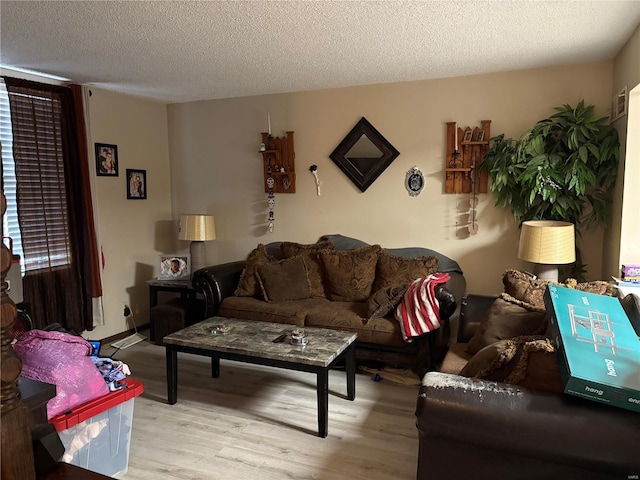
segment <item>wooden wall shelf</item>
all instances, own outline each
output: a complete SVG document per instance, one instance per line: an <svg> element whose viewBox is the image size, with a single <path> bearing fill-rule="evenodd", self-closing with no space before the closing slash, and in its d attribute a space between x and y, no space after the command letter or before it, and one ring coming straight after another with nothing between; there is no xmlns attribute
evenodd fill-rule
<svg viewBox="0 0 640 480"><path fill-rule="evenodd" d="M473 193L475 181L475 193L486 193L488 189L488 173L484 170L478 170L484 159L489 144L491 120L481 120L481 127L461 129L455 122L447 122L445 180L445 193ZM463 141L466 137L473 140ZM456 146L456 129L458 142ZM483 140L475 140L480 136Z"/></svg>
<svg viewBox="0 0 640 480"><path fill-rule="evenodd" d="M269 169L271 169L271 176L275 181L273 193L295 193L295 182L296 178L295 169L295 156L293 135L294 131L287 131L285 137L274 137L265 132L261 132L261 141L265 146L265 150L260 151L263 157L264 183L265 193L269 193L269 189L267 186L267 179L269 176Z"/></svg>

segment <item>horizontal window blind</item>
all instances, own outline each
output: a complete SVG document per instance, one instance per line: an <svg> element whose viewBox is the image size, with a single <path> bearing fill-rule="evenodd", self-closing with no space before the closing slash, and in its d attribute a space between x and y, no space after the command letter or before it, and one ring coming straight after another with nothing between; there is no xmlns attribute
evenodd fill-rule
<svg viewBox="0 0 640 480"><path fill-rule="evenodd" d="M28 271L46 268L64 266L70 263L70 253L67 202L62 149L61 102L54 93L48 94L31 94L29 88L20 91L8 93L10 108L11 122L15 125L12 145L16 183L15 194L24 268Z"/></svg>
<svg viewBox="0 0 640 480"><path fill-rule="evenodd" d="M2 151L2 166L3 188L7 203L7 208L3 220L3 236L11 237L12 241L12 253L18 255L23 258L22 246L18 220L16 197L16 181L13 157L13 142L11 121L8 97L6 87L3 80L0 79L0 143ZM22 272L24 274L24 262L21 262Z"/></svg>

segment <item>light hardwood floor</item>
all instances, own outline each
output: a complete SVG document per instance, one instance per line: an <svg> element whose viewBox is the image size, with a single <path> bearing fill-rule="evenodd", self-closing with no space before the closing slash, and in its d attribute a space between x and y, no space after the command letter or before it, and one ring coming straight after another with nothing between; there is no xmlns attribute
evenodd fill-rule
<svg viewBox="0 0 640 480"><path fill-rule="evenodd" d="M220 379L210 378L210 359L179 353L178 403L172 406L167 404L165 348L144 342L116 352L113 357L128 364L134 377L144 382L145 393L135 399L128 472L124 478L128 480L196 479L201 480L263 480L300 479L335 480L407 480L416 478L418 442L414 413L419 388L387 381L374 382L369 374L357 374L356 379L356 400L346 400L345 372L337 370L330 372L329 425L328 438L317 438L317 419L315 378L313 374L227 361L222 361ZM104 347L101 355L109 355L114 351Z"/></svg>

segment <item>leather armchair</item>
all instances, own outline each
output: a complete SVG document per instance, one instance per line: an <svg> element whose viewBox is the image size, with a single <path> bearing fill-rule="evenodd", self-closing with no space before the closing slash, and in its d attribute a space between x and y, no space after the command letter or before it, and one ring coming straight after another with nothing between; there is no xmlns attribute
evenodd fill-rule
<svg viewBox="0 0 640 480"><path fill-rule="evenodd" d="M506 478L529 479L617 479L640 478L640 456L638 452L640 437L640 414L634 412L563 394L541 393L511 385L431 371L424 376L416 411L419 440L418 480L473 478L477 480ZM457 342L467 343L493 298L470 295L463 300ZM637 331L640 319L637 298L627 296L621 302Z"/></svg>

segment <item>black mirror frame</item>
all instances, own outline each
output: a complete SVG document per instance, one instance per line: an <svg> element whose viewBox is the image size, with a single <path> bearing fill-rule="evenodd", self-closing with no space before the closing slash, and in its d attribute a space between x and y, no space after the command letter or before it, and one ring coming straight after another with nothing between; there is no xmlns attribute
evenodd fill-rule
<svg viewBox="0 0 640 480"><path fill-rule="evenodd" d="M368 188L397 157L400 153L363 116L359 121L330 155L332 160L351 180L363 193ZM382 154L380 158L376 160L374 165L366 174L362 174L356 167L346 156L349 151L358 141L363 134L379 149Z"/></svg>

